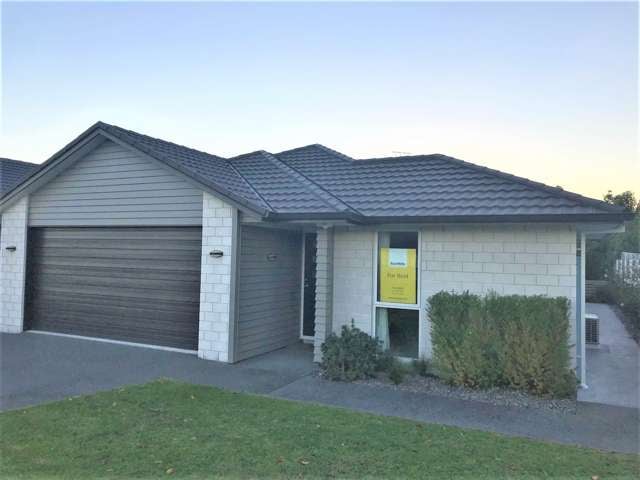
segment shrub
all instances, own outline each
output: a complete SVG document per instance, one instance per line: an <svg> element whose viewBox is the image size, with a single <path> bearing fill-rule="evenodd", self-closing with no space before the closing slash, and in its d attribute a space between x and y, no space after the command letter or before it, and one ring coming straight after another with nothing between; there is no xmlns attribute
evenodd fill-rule
<svg viewBox="0 0 640 480"><path fill-rule="evenodd" d="M587 302L596 303L603 303L608 304L615 303L615 287L612 282L608 282L607 285L599 287L595 290L595 292L586 299Z"/></svg>
<svg viewBox="0 0 640 480"><path fill-rule="evenodd" d="M399 359L394 359L391 364L388 370L388 375L390 380L396 385L401 384L404 380L405 376L408 372L407 373L407 368Z"/></svg>
<svg viewBox="0 0 640 480"><path fill-rule="evenodd" d="M414 360L412 364L414 372L420 376L425 377L432 376L432 369L431 364L429 360L425 358L419 358L421 359Z"/></svg>
<svg viewBox="0 0 640 480"><path fill-rule="evenodd" d="M378 366L378 362L382 354L381 347L378 341L352 325L348 327L343 325L340 335L332 334L326 339L321 348L323 356L321 367L324 375L331 380L353 381L373 375Z"/></svg>
<svg viewBox="0 0 640 480"><path fill-rule="evenodd" d="M488 295L483 297L467 293L459 294L440 292L429 299L429 313L432 324L432 337L435 365L444 378L454 384L478 388L506 386L539 394L550 394L556 396L565 396L576 388L569 364L569 301L565 298L557 298Z"/></svg>
<svg viewBox="0 0 640 480"><path fill-rule="evenodd" d="M624 315L624 322L630 334L636 341L640 343L640 287L640 283L636 284L635 282L640 282L640 278L636 278L634 282L629 283L624 281L617 276L611 284L612 299L611 303L619 305ZM638 277L640 277L640 273L637 273Z"/></svg>
<svg viewBox="0 0 640 480"><path fill-rule="evenodd" d="M383 372L388 372L391 368L393 364L396 359L388 350L381 352L378 358L376 365L376 371Z"/></svg>

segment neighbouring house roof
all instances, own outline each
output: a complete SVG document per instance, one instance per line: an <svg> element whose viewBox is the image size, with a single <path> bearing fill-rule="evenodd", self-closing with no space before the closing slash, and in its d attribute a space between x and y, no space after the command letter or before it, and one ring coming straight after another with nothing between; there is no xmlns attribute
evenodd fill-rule
<svg viewBox="0 0 640 480"><path fill-rule="evenodd" d="M5 158L0 158L0 197L11 190L25 179L40 166L36 164Z"/></svg>
<svg viewBox="0 0 640 480"><path fill-rule="evenodd" d="M253 152L227 159L104 123L100 121L42 165L41 170L91 134L101 133L170 166L204 186L270 220L343 219L361 223L374 222L492 222L545 221L583 222L594 221L621 221L631 218L621 208L523 178L479 166L440 154L357 160L318 144L310 145L274 154L264 151ZM4 192L5 199L14 192Z"/></svg>

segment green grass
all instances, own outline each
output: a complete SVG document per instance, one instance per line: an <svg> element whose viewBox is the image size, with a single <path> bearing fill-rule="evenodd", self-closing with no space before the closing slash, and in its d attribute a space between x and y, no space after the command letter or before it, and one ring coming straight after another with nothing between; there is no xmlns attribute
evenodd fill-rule
<svg viewBox="0 0 640 480"><path fill-rule="evenodd" d="M449 478L453 477L484 478L593 478L638 478L638 457L506 437L489 433L413 422L332 408L292 402L167 381L151 383L0 414L0 478L168 478L172 477L281 478L347 477L352 478Z"/></svg>

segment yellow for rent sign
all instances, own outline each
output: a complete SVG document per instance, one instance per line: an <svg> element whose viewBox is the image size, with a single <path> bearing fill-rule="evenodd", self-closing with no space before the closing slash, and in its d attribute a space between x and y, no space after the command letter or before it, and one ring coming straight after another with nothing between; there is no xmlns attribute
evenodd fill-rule
<svg viewBox="0 0 640 480"><path fill-rule="evenodd" d="M416 249L380 248L380 302L416 304Z"/></svg>

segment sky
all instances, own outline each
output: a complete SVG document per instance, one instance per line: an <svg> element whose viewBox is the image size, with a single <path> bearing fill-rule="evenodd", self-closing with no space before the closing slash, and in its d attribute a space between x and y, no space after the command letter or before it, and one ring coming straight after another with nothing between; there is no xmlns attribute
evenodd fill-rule
<svg viewBox="0 0 640 480"><path fill-rule="evenodd" d="M631 189L640 194L640 163L638 157L638 8L636 3L314 3L1 3L1 93L0 156L41 163L98 120L223 156L231 156L260 149L274 152L318 142L356 158L441 153L598 198L610 189L616 192Z"/></svg>

